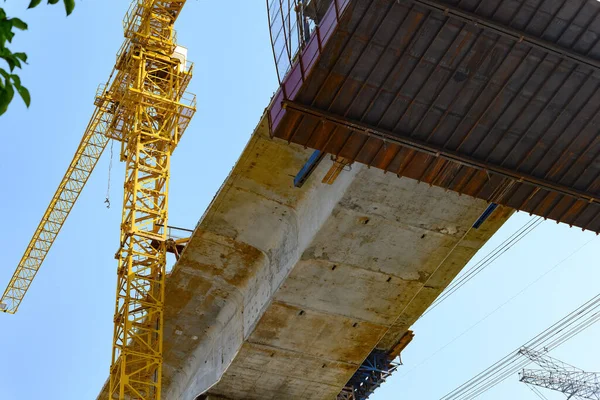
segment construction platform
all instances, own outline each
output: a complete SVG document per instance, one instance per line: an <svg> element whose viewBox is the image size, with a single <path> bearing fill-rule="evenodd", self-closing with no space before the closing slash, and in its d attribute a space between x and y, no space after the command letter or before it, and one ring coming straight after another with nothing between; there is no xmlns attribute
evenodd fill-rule
<svg viewBox="0 0 600 400"><path fill-rule="evenodd" d="M296 59L270 108L272 136L420 181L600 233L600 134L599 129L600 87L600 24L594 23L600 14L600 3L594 0L535 1L531 0L334 0Z"/></svg>

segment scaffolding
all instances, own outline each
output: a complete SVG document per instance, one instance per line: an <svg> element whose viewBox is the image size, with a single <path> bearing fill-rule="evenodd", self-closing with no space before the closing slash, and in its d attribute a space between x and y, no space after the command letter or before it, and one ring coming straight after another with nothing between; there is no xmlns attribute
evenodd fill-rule
<svg viewBox="0 0 600 400"><path fill-rule="evenodd" d="M383 384L386 380L401 364L392 360L388 353L376 349L368 356L349 381L337 397L337 400L366 400L379 387Z"/></svg>

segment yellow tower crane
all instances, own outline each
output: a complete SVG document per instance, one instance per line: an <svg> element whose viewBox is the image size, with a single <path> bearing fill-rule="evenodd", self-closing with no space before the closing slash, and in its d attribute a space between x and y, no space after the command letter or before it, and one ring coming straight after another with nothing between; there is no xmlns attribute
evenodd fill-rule
<svg viewBox="0 0 600 400"><path fill-rule="evenodd" d="M109 140L114 139L121 143L120 159L125 162L125 179L120 241L120 246L115 256L118 261L112 359L109 384L109 399L161 399L163 318L166 269L166 254L173 242L167 237L168 197L170 158L195 112L195 96L185 93L192 74L192 64L186 61L186 50L175 43L174 24L187 0L134 0L124 19L124 43L118 52L115 66L106 85L100 86L95 99L95 109L74 157L49 205L0 301L0 309L7 313L15 313L61 228Z"/></svg>

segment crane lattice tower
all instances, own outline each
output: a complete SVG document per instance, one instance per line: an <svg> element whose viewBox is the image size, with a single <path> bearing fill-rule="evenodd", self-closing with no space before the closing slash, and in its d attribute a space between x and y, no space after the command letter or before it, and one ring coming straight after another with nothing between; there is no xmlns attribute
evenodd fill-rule
<svg viewBox="0 0 600 400"><path fill-rule="evenodd" d="M124 19L125 41L118 52L116 64L106 85L101 86L95 98L96 107L73 159L0 300L0 311L15 313L108 142L111 138L121 143L120 158L125 164L125 182L119 248L115 256L118 261L113 341L109 385L109 399L160 400L161 392L164 300L166 271L166 253L185 243L185 239L176 243L167 236L170 159L195 111L195 96L185 94L192 75L192 64L187 62L187 50L176 44L174 26L186 0L134 0Z"/></svg>

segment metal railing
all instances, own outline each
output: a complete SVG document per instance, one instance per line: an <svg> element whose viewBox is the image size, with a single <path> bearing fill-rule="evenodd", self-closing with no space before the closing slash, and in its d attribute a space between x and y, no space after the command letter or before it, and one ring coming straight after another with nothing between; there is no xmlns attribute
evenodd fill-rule
<svg viewBox="0 0 600 400"><path fill-rule="evenodd" d="M290 69L299 53L304 47L310 38L319 22L319 18L323 15L325 9L331 4L331 0L313 0L309 1L293 0L266 0L269 22L269 26L271 42L275 64L279 82L281 83Z"/></svg>

